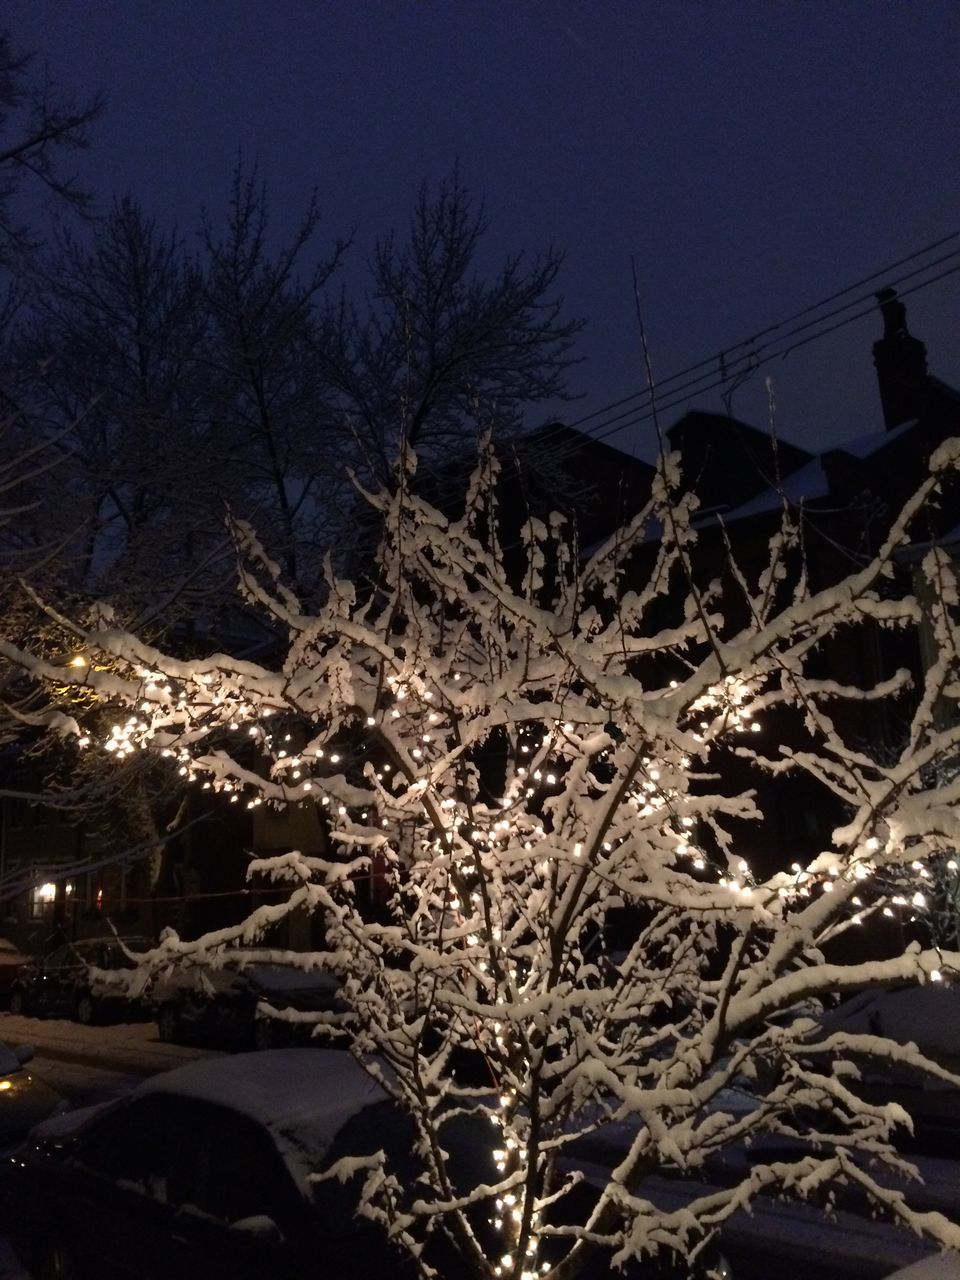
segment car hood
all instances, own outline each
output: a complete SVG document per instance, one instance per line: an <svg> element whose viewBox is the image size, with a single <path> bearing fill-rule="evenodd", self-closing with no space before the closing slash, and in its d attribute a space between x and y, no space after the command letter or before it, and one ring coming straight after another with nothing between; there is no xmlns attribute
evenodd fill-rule
<svg viewBox="0 0 960 1280"><path fill-rule="evenodd" d="M38 1077L26 1071L19 1071L0 1078L0 1146L6 1146L27 1134L37 1124L65 1110L68 1105L58 1093Z"/></svg>
<svg viewBox="0 0 960 1280"><path fill-rule="evenodd" d="M109 1100L60 1114L53 1115L39 1123L32 1129L31 1136L42 1141L57 1142L68 1140L80 1132L89 1121L114 1105L113 1101Z"/></svg>

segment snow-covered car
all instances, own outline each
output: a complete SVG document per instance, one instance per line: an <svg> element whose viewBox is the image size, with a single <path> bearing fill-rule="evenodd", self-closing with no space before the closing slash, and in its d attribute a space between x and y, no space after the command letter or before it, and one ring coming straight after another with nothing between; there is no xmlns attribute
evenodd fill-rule
<svg viewBox="0 0 960 1280"><path fill-rule="evenodd" d="M51 1087L35 1074L25 1069L33 1057L33 1049L27 1045L19 1045L11 1048L0 1041L0 1156L7 1156L20 1147L33 1127L52 1115L59 1115L68 1110L68 1103Z"/></svg>
<svg viewBox="0 0 960 1280"><path fill-rule="evenodd" d="M902 1045L915 1044L925 1054L948 1064L960 1062L960 986L946 983L930 983L926 985L863 991L822 1015L820 1021L824 1031L884 1036Z"/></svg>
<svg viewBox="0 0 960 1280"><path fill-rule="evenodd" d="M291 1048L208 1059L153 1076L124 1098L53 1119L37 1128L8 1172L3 1225L21 1261L35 1275L71 1276L79 1280L171 1280L299 1280L315 1274L337 1280L353 1275L379 1280L413 1280L415 1272L379 1227L356 1215L364 1159L382 1150L403 1194L415 1198L422 1193L415 1126L353 1057L334 1049ZM495 1130L486 1114L457 1109L438 1125L437 1137L446 1151L454 1195L496 1181ZM629 1280L689 1280L704 1273L647 1259L618 1272ZM431 1233L423 1258L446 1278L464 1273L441 1232ZM477 1205L473 1230L482 1249L495 1250L499 1237L489 1220L491 1205ZM607 1280L610 1258L601 1252L585 1280ZM316 1180L340 1160L353 1165L353 1174ZM584 1181L578 1210L588 1215L596 1196Z"/></svg>
<svg viewBox="0 0 960 1280"><path fill-rule="evenodd" d="M197 1062L151 1078L122 1100L83 1110L39 1126L8 1176L5 1229L30 1274L189 1280L293 1280L318 1273L336 1280L349 1274L387 1280L415 1275L378 1227L354 1219L358 1179L313 1183L309 1176L345 1155L361 1155L383 1149L401 1176L416 1179L414 1128L352 1057L338 1051L298 1048L246 1054ZM484 1117L462 1117L443 1128L444 1145L461 1153L460 1172L466 1182L493 1179L490 1125Z"/></svg>
<svg viewBox="0 0 960 1280"><path fill-rule="evenodd" d="M87 1026L102 1017L140 1018L150 1012L142 999L146 971L139 971L135 957L151 949L153 944L147 939L136 937L123 938L109 937L66 943L20 971L12 986L9 1005L11 1013L72 1018Z"/></svg>
<svg viewBox="0 0 960 1280"><path fill-rule="evenodd" d="M204 965L181 968L155 986L152 996L159 1036L165 1042L187 1041L228 1043L239 1047L265 1049L309 1039L313 1025L311 1015L340 1011L339 984L335 978L316 970L305 970L293 964L253 962L238 951L218 966Z"/></svg>

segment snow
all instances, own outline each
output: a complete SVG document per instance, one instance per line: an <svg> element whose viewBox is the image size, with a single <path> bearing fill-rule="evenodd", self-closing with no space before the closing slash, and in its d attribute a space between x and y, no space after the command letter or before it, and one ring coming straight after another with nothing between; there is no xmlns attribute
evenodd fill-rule
<svg viewBox="0 0 960 1280"><path fill-rule="evenodd" d="M872 433L844 441L836 449L859 459L864 459L872 455L891 441L907 433L917 425L917 419L910 419L891 430Z"/></svg>
<svg viewBox="0 0 960 1280"><path fill-rule="evenodd" d="M24 1065L14 1054L9 1044L5 1043L0 1043L0 1076L23 1070ZM16 1041L15 1044L20 1044L24 1042Z"/></svg>
<svg viewBox="0 0 960 1280"><path fill-rule="evenodd" d="M825 496L829 493L829 484L820 459L815 458L787 476L777 488L771 488L724 514L724 522L729 523L758 514L779 510L785 501L794 506Z"/></svg>
<svg viewBox="0 0 960 1280"><path fill-rule="evenodd" d="M930 1246L912 1234L892 1224L869 1220L841 1209L828 1212L762 1195L752 1202L749 1212L740 1209L726 1221L722 1237L727 1249L739 1248L755 1257L768 1258L772 1267L788 1278L816 1276L820 1266L833 1275L848 1270L851 1276L871 1275L924 1261ZM679 1214L693 1202L717 1190L712 1184L691 1179L653 1178L649 1184L650 1198L663 1213ZM599 1189L607 1184L610 1171L605 1165L586 1163L580 1165L588 1180ZM956 1280L955 1273L949 1271L941 1280Z"/></svg>
<svg viewBox="0 0 960 1280"><path fill-rule="evenodd" d="M3 1011L0 1015L0 1039L10 1045L30 1044L38 1055L45 1054L66 1061L98 1063L123 1072L144 1076L202 1058L219 1057L219 1051L159 1042L156 1025L152 1022L119 1023L97 1026L84 1026L72 1021L18 1016Z"/></svg>
<svg viewBox="0 0 960 1280"><path fill-rule="evenodd" d="M606 1120L631 1128L595 1213L618 1262L661 1244L688 1251L703 1233L779 1195L802 1198L848 1187L940 1245L960 1246L960 1229L931 1207L915 1211L888 1179L901 1165L894 1141L905 1110L855 1095L844 1062L910 1066L957 1088L960 1077L866 1025L817 1026L809 1008L841 994L911 982L942 990L960 955L912 943L892 957L863 929L861 947L832 948L835 939L881 909L908 926L935 874L960 840L960 785L946 769L960 751L960 725L939 723L932 711L959 676L957 621L932 590L931 665L909 692L904 674L855 688L818 664L839 633L852 651L863 628L915 633L925 617L890 567L960 457L956 440L935 451L930 475L848 578L819 590L789 567L802 556L801 532L787 519L746 570L733 554L696 586L696 503L679 493L677 459L662 459L648 512L584 561L551 526L528 523L510 570L497 543L496 457L484 447L461 518L452 521L409 488L416 460L405 454L392 487L367 496L384 523L375 592L340 579L328 562L326 588L313 613L294 596L248 526L235 524L244 596L290 637L271 667L218 654L198 661L168 655L109 624L77 634L94 660L76 677L0 640L0 652L56 690L73 681L121 710L88 749L126 760L140 750L161 753L186 781L251 809L301 805L317 814L314 843L249 863L252 890L270 889L247 919L196 940L166 935L143 969L205 966L307 911L322 916L327 949L299 962L341 976L355 1047L391 1064L382 1092L345 1053L312 1049L194 1064L140 1087L143 1092L179 1088L234 1106L269 1125L295 1156L320 1154L349 1115L388 1092L418 1120L428 1185L413 1194L387 1169L367 1168L362 1202L412 1253L441 1213L456 1239L471 1238L466 1201L453 1201L438 1120L452 1107L479 1104L496 1139L496 1174L473 1194L512 1206L495 1224L499 1256L527 1256L539 1271L535 1217L556 1154ZM820 793L845 824L800 852L789 873L780 849L749 865L769 826L761 807L785 774L800 776L812 807ZM731 1182L672 1206L649 1199L647 1174L694 1173L751 1141L756 1155ZM949 1000L935 1010L904 1007L892 1022L898 1036L938 1023L936 1049L956 1042ZM862 705L895 699L903 749L864 739ZM607 922L628 907L635 931L616 965L603 952ZM815 495L823 476L815 463L787 479L794 501ZM764 1143L801 1132L813 1139L786 1158ZM770 783L754 789L729 767L732 758ZM656 520L662 538L639 557L636 542ZM374 913L362 910L360 886L382 890ZM891 876L915 881L899 901L886 887ZM737 515L780 503L771 493ZM477 1078L461 1078L459 1054Z"/></svg>
<svg viewBox="0 0 960 1280"><path fill-rule="evenodd" d="M186 1065L151 1078L134 1091L134 1098L160 1093L175 1093L230 1107L270 1129L284 1153L301 1161L306 1153L311 1164L318 1163L345 1122L369 1105L384 1100L384 1089L345 1051L316 1048L294 1048L241 1054Z"/></svg>
<svg viewBox="0 0 960 1280"><path fill-rule="evenodd" d="M178 969L159 983L152 991L156 1000L161 1001L168 990L189 990L198 987L211 995L245 987L247 978L264 993L279 994L301 992L314 992L326 995L333 995L341 986L336 978L315 970L304 969L291 964L242 963L231 953L228 960L221 966L207 966Z"/></svg>
<svg viewBox="0 0 960 1280"><path fill-rule="evenodd" d="M75 1106L84 1106L103 1101L110 1101L126 1095L143 1080L143 1073L118 1071L94 1065L92 1061L80 1062L67 1062L41 1055L33 1060L30 1069Z"/></svg>
<svg viewBox="0 0 960 1280"><path fill-rule="evenodd" d="M58 1141L69 1138L83 1130L88 1123L113 1105L109 1099L80 1108L76 1108L48 1118L31 1129L31 1138L36 1139Z"/></svg>
<svg viewBox="0 0 960 1280"><path fill-rule="evenodd" d="M891 1273L887 1280L960 1280L960 1259L954 1254L937 1254Z"/></svg>
<svg viewBox="0 0 960 1280"><path fill-rule="evenodd" d="M319 973L300 970L288 966L272 965L257 965L245 970L265 992L280 993L299 991L312 991L331 993L337 990L340 984L330 976Z"/></svg>

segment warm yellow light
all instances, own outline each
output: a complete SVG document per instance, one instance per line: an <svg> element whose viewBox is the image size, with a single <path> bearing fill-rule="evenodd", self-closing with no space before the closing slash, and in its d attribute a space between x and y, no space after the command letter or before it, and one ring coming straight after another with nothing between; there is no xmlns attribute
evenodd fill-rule
<svg viewBox="0 0 960 1280"><path fill-rule="evenodd" d="M69 660L68 665L74 668L85 668L88 664L88 660L81 654L76 654Z"/></svg>
<svg viewBox="0 0 960 1280"><path fill-rule="evenodd" d="M11 1081L5 1079L0 1081L0 1091L7 1091L13 1088L13 1085Z"/></svg>
<svg viewBox="0 0 960 1280"><path fill-rule="evenodd" d="M56 895L56 885L51 882L47 882L37 887L36 895L39 900L43 902L54 902Z"/></svg>

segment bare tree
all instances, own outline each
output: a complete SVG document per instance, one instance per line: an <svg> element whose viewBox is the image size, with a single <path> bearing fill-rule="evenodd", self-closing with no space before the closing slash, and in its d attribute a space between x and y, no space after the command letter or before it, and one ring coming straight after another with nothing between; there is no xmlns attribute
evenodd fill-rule
<svg viewBox="0 0 960 1280"><path fill-rule="evenodd" d="M16 196L32 186L52 194L58 201L78 210L86 209L89 198L74 176L63 170L64 157L88 146L90 128L101 114L106 100L98 93L82 104L72 104L48 78L34 75L35 55L16 51L9 32L0 32L0 264L9 265L13 256L35 246L38 241L16 210Z"/></svg>
<svg viewBox="0 0 960 1280"><path fill-rule="evenodd" d="M216 463L209 455L209 427L202 413L197 353L207 322L199 302L200 276L176 234L163 232L131 198L118 201L98 225L90 244L66 233L56 252L36 270L31 315L15 346L18 401L28 408L34 432L64 461L40 518L48 527L53 509L63 529L65 506L75 508L70 526L82 526L61 566L77 594L109 596L116 606L135 611L155 602L222 537L216 510Z"/></svg>
<svg viewBox="0 0 960 1280"><path fill-rule="evenodd" d="M486 270L483 244L488 225L484 206L473 201L457 169L434 190L422 185L404 241L391 234L377 244L371 265L369 296L362 307L343 300L326 311L319 352L360 454L362 472L385 483L402 439L428 458L463 450L466 431L482 420L497 436L515 427L523 406L566 396L565 376L574 359L570 353L583 321L563 318L563 300L555 292L564 256L553 248L531 256L521 252L509 255L493 273Z"/></svg>
<svg viewBox="0 0 960 1280"><path fill-rule="evenodd" d="M341 261L347 245L338 241L326 258L316 261L316 239L320 221L319 206L314 198L291 239L278 248L271 242L267 193L254 171L248 173L241 162L234 171L228 217L222 235L206 217L202 233L205 252L204 301L210 323L203 359L214 452L226 476L226 493L235 509L256 516L269 546L280 557L292 581L308 570L303 553L331 534L330 485L343 486L340 444L330 433L329 395L315 350L317 300Z"/></svg>

